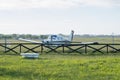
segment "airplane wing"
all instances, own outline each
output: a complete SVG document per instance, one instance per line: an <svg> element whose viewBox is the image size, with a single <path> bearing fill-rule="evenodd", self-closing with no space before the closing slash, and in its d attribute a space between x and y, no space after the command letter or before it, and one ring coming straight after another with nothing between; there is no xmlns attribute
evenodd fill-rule
<svg viewBox="0 0 120 80"><path fill-rule="evenodd" d="M27 42L36 43L41 43L43 42L34 41L34 40L22 39L24 38L19 38L18 40Z"/></svg>
<svg viewBox="0 0 120 80"><path fill-rule="evenodd" d="M97 42L81 42L81 44L100 44Z"/></svg>

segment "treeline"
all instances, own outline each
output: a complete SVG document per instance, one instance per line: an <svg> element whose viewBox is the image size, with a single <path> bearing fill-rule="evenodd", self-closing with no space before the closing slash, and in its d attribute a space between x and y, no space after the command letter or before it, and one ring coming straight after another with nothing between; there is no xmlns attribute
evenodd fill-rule
<svg viewBox="0 0 120 80"><path fill-rule="evenodd" d="M6 39L4 38L11 39L16 39L20 38L29 39L45 39L50 35L39 35L25 34L10 34L4 35L6 34L0 34L0 39ZM93 35L86 34L82 35L74 35L74 37L88 37L86 38L91 37L114 37L112 36L116 37L120 37L120 35ZM69 36L67 35L59 34L63 36Z"/></svg>
<svg viewBox="0 0 120 80"><path fill-rule="evenodd" d="M81 35L75 35L75 37L88 37L86 38L91 37L120 37L120 35L92 35L88 34L85 34Z"/></svg>
<svg viewBox="0 0 120 80"><path fill-rule="evenodd" d="M6 39L4 38L11 39L16 39L20 38L29 39L41 39L39 38L44 39L48 37L48 35L38 35L26 34L10 34L4 35L6 34L0 34L0 39Z"/></svg>

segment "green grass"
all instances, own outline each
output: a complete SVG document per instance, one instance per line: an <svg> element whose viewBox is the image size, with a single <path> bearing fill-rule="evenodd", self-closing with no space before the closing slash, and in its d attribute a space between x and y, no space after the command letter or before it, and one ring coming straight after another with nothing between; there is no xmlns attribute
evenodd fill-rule
<svg viewBox="0 0 120 80"><path fill-rule="evenodd" d="M113 54L105 55L89 55L71 54L41 54L39 58L40 59L23 59L21 56L17 55L0 55L0 80L119 80L120 78L119 73L120 75L120 55L111 55Z"/></svg>
<svg viewBox="0 0 120 80"><path fill-rule="evenodd" d="M113 43L113 38L111 37L76 37L75 36L74 41L81 42L92 42L105 43ZM118 37L114 37L114 43L120 43L120 38Z"/></svg>
<svg viewBox="0 0 120 80"><path fill-rule="evenodd" d="M44 53L40 55L39 59L23 59L20 55L16 55L13 53L4 53L2 52L4 51L0 52L0 80L119 80L120 78L119 73L120 75L120 57L119 53L113 53L103 54L99 53L91 54L90 52L87 54L80 54L76 53L66 54L68 53L56 54L52 53L48 54L44 54ZM77 41L84 42L97 41L101 43L112 43L112 38L79 38L74 41ZM119 38L115 38L115 43L120 43L120 42ZM12 40L10 41L9 39L9 42L16 42ZM31 45L30 47L32 47ZM117 47L119 47L118 45ZM3 48L2 50L4 50Z"/></svg>

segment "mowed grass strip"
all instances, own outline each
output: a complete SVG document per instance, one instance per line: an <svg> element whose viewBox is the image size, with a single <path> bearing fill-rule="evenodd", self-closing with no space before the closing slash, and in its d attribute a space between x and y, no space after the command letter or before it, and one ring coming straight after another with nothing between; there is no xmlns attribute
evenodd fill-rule
<svg viewBox="0 0 120 80"><path fill-rule="evenodd" d="M17 55L0 55L0 80L119 80L120 78L119 73L120 75L120 55L97 55L93 56L83 55L77 55L67 54L69 55L61 54L41 54L39 58L40 59L23 59L21 56Z"/></svg>

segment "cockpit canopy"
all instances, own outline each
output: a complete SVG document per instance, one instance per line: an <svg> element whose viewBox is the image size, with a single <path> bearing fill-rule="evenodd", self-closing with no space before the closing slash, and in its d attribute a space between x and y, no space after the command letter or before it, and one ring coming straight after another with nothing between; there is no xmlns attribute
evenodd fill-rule
<svg viewBox="0 0 120 80"><path fill-rule="evenodd" d="M51 41L61 41L65 39L61 36L59 35L51 35L47 38Z"/></svg>

